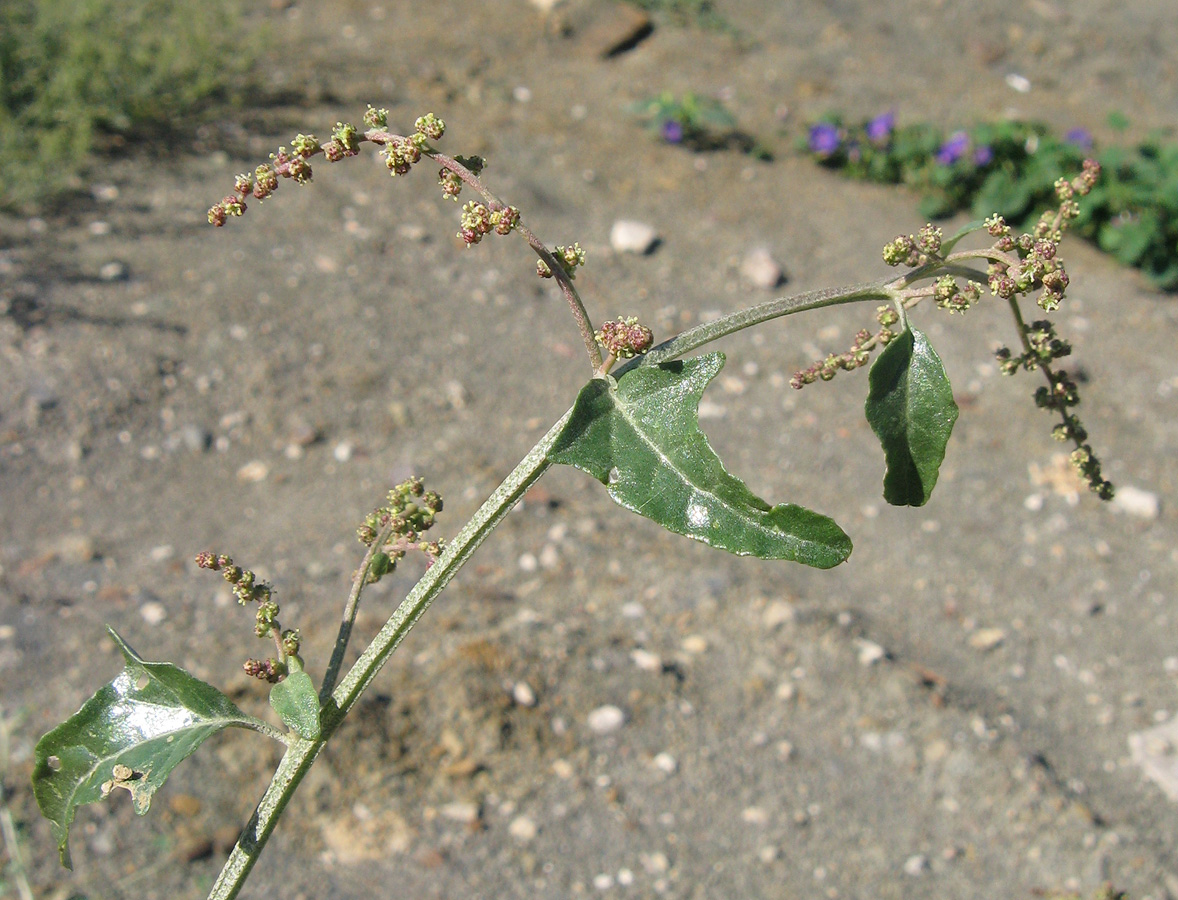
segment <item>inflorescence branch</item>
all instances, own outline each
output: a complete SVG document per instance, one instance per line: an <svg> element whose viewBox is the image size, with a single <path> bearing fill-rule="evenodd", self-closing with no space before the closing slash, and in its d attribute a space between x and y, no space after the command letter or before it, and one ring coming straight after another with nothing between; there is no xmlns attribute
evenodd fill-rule
<svg viewBox="0 0 1178 900"><path fill-rule="evenodd" d="M404 136L388 131L388 110L369 107L364 117L365 132L348 123L337 123L328 142L321 142L313 135L298 134L289 148L283 146L253 172L237 175L233 192L209 209L208 222L218 227L246 212L248 199L265 200L277 189L280 176L306 185L314 176L310 160L321 153L330 163L358 155L364 141L381 147L380 154L393 177L407 174L424 156L439 165L439 183L444 197L457 201L464 185L475 191L483 201L469 200L462 208L458 235L469 248L492 232L503 235L518 231L539 258L536 270L541 277L555 278L577 325L594 373L601 371L602 360L587 312L573 282L575 269L586 261L578 243L551 251L521 220L519 210L500 201L478 178L487 161L479 157L449 157L431 145L442 138L446 124L431 112L416 119L412 135Z"/></svg>
<svg viewBox="0 0 1178 900"><path fill-rule="evenodd" d="M1030 230L1016 235L1001 215L991 216L980 226L995 242L984 249L951 252L956 241L977 228L968 229L947 243L940 228L927 224L914 235L900 235L883 247L883 259L889 266L903 265L913 270L890 284L895 303L877 309L878 332L860 330L848 351L830 355L795 373L790 385L799 389L818 380L829 381L841 370L854 370L867 364L872 348L886 344L897 334L891 327L899 322L905 310L928 298L950 313L964 313L980 300L984 288L1008 303L1024 352L1016 357L1005 347L996 352L1001 372L1011 374L1021 369L1042 371L1048 384L1034 392L1037 406L1058 412L1062 420L1053 430L1054 438L1074 443L1071 460L1078 473L1101 499L1111 499L1115 488L1102 476L1100 462L1087 442L1087 432L1073 410L1080 401L1077 385L1064 370L1054 368L1052 362L1071 353L1070 345L1058 337L1049 319L1025 324L1018 300L1035 292L1037 305L1047 314L1058 310L1070 280L1057 247L1072 220L1080 213L1077 198L1088 194L1101 174L1098 162L1086 160L1079 175L1072 179L1060 178L1055 184L1058 205L1044 212ZM988 264L984 274L967 266L976 260Z"/></svg>

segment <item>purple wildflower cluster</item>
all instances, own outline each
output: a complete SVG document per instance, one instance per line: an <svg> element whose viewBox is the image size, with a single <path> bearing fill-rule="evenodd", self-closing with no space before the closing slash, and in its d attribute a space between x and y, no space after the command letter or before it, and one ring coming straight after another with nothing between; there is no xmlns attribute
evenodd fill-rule
<svg viewBox="0 0 1178 900"><path fill-rule="evenodd" d="M941 146L935 155L935 160L939 165L948 166L953 165L968 155L973 165L977 167L983 167L991 163L994 157L992 147L984 144L973 146L968 133L964 131L956 131Z"/></svg>

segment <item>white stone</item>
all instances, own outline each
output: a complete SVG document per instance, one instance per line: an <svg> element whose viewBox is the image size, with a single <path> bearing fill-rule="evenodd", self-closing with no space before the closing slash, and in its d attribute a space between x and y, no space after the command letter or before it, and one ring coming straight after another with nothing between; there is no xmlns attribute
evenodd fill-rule
<svg viewBox="0 0 1178 900"><path fill-rule="evenodd" d="M1160 511L1160 500L1158 494L1128 485L1117 486L1113 501L1114 507L1127 514L1150 520L1158 518Z"/></svg>
<svg viewBox="0 0 1178 900"><path fill-rule="evenodd" d="M790 624L796 621L797 617L796 609L793 604L783 600L774 600L768 604L763 614L763 622L766 628L775 629L783 625Z"/></svg>
<svg viewBox="0 0 1178 900"><path fill-rule="evenodd" d="M141 617L150 625L155 625L159 624L165 620L167 616L167 612L163 604L157 601L150 601L143 604L139 610Z"/></svg>
<svg viewBox="0 0 1178 900"><path fill-rule="evenodd" d="M557 759L552 764L553 773L558 777L565 780L572 778L575 773L574 767L567 760L561 759Z"/></svg>
<svg viewBox="0 0 1178 900"><path fill-rule="evenodd" d="M269 470L267 464L260 460L254 460L244 465L237 471L236 476L239 481L247 483L254 483L262 481L266 479Z"/></svg>
<svg viewBox="0 0 1178 900"><path fill-rule="evenodd" d="M698 655L704 653L708 648L708 641L701 635L696 634L687 636L681 641L681 647L684 652L693 655Z"/></svg>
<svg viewBox="0 0 1178 900"><path fill-rule="evenodd" d="M653 764L661 771L668 775L674 774L678 766L677 760L671 754L664 751L656 755L653 760Z"/></svg>
<svg viewBox="0 0 1178 900"><path fill-rule="evenodd" d="M992 627L979 629L969 637L968 642L971 647L985 651L993 650L1005 640L1006 632L1000 628Z"/></svg>
<svg viewBox="0 0 1178 900"><path fill-rule="evenodd" d="M538 828L535 822L527 816L521 815L514 819L510 824L508 828L509 833L513 838L522 843L527 843L533 840L536 836L538 832Z"/></svg>
<svg viewBox="0 0 1178 900"><path fill-rule="evenodd" d="M858 660L861 666L869 667L886 658L887 652L882 646L872 641L865 639L858 639L856 642Z"/></svg>
<svg viewBox="0 0 1178 900"><path fill-rule="evenodd" d="M516 683L513 687L512 692L513 699L516 704L523 707L532 707L536 705L537 699L535 692L529 684L521 681Z"/></svg>
<svg viewBox="0 0 1178 900"><path fill-rule="evenodd" d="M761 807L752 806L744 809L741 814L741 817L744 822L754 825L763 825L768 823L769 819L768 811Z"/></svg>
<svg viewBox="0 0 1178 900"><path fill-rule="evenodd" d="M755 287L767 290L772 290L781 284L785 279L784 271L780 265L772 256L768 249L761 247L750 250L740 265L740 273L743 278Z"/></svg>
<svg viewBox="0 0 1178 900"><path fill-rule="evenodd" d="M99 271L99 277L102 281L109 282L123 281L129 279L129 267L125 263L116 260L107 263L102 266Z"/></svg>
<svg viewBox="0 0 1178 900"><path fill-rule="evenodd" d="M354 449L353 444L347 441L342 441L333 448L333 457L337 462L342 463L348 462L352 457Z"/></svg>
<svg viewBox="0 0 1178 900"><path fill-rule="evenodd" d="M615 251L620 253L625 252L634 253L642 255L650 252L654 247L658 239L655 229L651 226L645 223L633 220L616 220L612 227L610 234L610 244Z"/></svg>
<svg viewBox="0 0 1178 900"><path fill-rule="evenodd" d="M644 853L639 855L639 860L643 867L648 873L653 875L660 874L667 871L669 867L669 860L666 855L660 852L655 852L648 854Z"/></svg>
<svg viewBox="0 0 1178 900"><path fill-rule="evenodd" d="M626 721L625 713L615 705L603 705L590 712L587 718L587 723L591 731L600 735L610 734L620 729Z"/></svg>
<svg viewBox="0 0 1178 900"><path fill-rule="evenodd" d="M1178 753L1175 748L1178 747L1178 719L1144 731L1137 732L1129 735L1128 740L1131 758L1149 779L1156 783L1173 802L1178 802Z"/></svg>
<svg viewBox="0 0 1178 900"><path fill-rule="evenodd" d="M903 867L905 873L911 876L917 876L922 874L927 870L929 865L927 857L919 853L908 858L905 862Z"/></svg>
<svg viewBox="0 0 1178 900"><path fill-rule="evenodd" d="M631 658L636 667L644 671L653 672L661 671L662 663L661 659L658 655L643 649L637 649L631 652Z"/></svg>
<svg viewBox="0 0 1178 900"><path fill-rule="evenodd" d="M440 812L444 818L464 824L472 824L479 819L479 809L478 804L471 802L452 802L441 807Z"/></svg>

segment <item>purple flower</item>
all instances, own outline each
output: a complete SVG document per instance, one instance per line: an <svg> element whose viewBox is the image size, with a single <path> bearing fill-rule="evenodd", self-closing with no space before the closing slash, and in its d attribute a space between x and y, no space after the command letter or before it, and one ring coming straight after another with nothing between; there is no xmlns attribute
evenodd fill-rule
<svg viewBox="0 0 1178 900"><path fill-rule="evenodd" d="M663 122L660 131L662 137L667 143L678 144L684 139L684 126L678 121L673 119L669 119Z"/></svg>
<svg viewBox="0 0 1178 900"><path fill-rule="evenodd" d="M973 155L974 164L979 167L987 166L993 159L994 154L992 148L987 145L981 145L976 148Z"/></svg>
<svg viewBox="0 0 1178 900"><path fill-rule="evenodd" d="M1083 150L1088 151L1092 149L1094 143L1092 134L1086 129L1081 127L1070 129L1065 136L1065 141L1070 144L1074 145Z"/></svg>
<svg viewBox="0 0 1178 900"><path fill-rule="evenodd" d="M950 136L948 140L941 146L935 157L938 164L945 165L951 165L964 155L969 146L969 138L966 132L960 131Z"/></svg>
<svg viewBox="0 0 1178 900"><path fill-rule="evenodd" d="M871 142L877 144L882 144L887 142L893 132L895 123L895 111L888 111L873 118L865 126L866 135Z"/></svg>
<svg viewBox="0 0 1178 900"><path fill-rule="evenodd" d="M812 152L825 156L829 156L839 149L841 141L838 127L830 123L819 123L811 127L809 137L809 147Z"/></svg>

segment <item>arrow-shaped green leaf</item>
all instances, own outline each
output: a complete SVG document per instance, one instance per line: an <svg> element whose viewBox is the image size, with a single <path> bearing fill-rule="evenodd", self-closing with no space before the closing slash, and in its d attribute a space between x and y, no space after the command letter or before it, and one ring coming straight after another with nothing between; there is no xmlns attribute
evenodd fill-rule
<svg viewBox="0 0 1178 900"><path fill-rule="evenodd" d="M865 409L867 419L884 447L887 468L884 480L884 498L892 505L923 506L931 495L958 412L950 384L940 359L923 333L910 328L895 337L877 358L870 371L868 396Z"/></svg>
<svg viewBox="0 0 1178 900"><path fill-rule="evenodd" d="M852 550L850 539L832 519L791 503L771 507L752 493L742 481L727 472L698 425L698 404L706 387L724 365L724 355L715 353L693 359L633 368L616 381L611 378L594 378L579 394L569 420L547 457L553 462L576 466L604 483L615 501L672 531L734 553L769 559L788 559L827 569L845 560Z"/></svg>
<svg viewBox="0 0 1178 900"><path fill-rule="evenodd" d="M228 726L265 728L265 724L243 713L224 694L170 663L145 663L112 628L108 630L124 655L125 669L94 695L69 719L43 736L35 747L34 793L42 813L50 821L63 865L71 867L67 836L78 805L99 801L118 788L126 789L131 795L136 813L146 814L153 795L174 768L210 736Z"/></svg>

